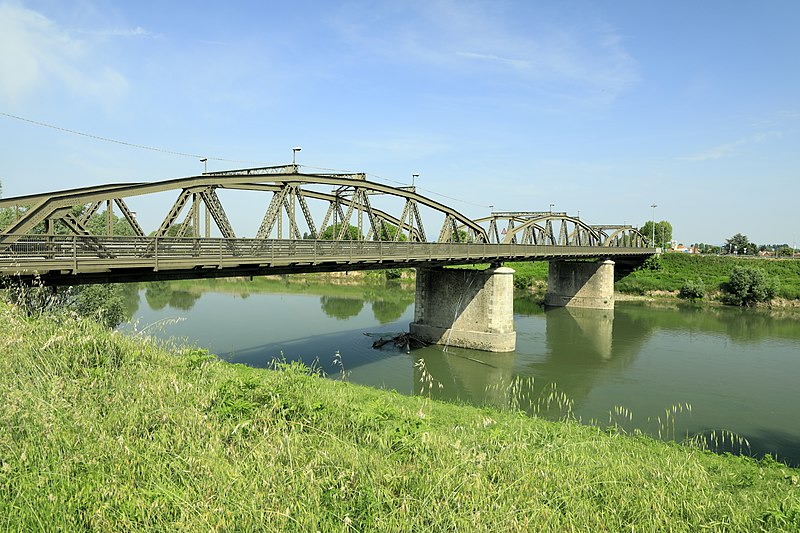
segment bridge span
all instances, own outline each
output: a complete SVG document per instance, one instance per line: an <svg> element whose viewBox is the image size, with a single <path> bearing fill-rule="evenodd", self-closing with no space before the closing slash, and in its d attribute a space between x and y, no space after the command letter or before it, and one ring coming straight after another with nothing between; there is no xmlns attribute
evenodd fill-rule
<svg viewBox="0 0 800 533"><path fill-rule="evenodd" d="M327 174L302 172L295 164L217 172L165 181L112 184L0 199L0 213L6 224L0 230L0 278L55 285L364 270L414 267L418 269L416 322L451 335L460 326L455 322L442 325L429 324L431 317L448 315L430 312L432 304L420 302L420 298L435 298L441 308L453 307L452 299L465 300L459 289L478 288L466 301L479 301L482 288L490 286L499 272L504 290L492 292L479 308L506 308L513 288L509 268L497 270L503 262L550 260L548 304L613 307L614 264L631 267L656 252L636 229L625 224L591 225L568 213L547 211L497 212L473 221L453 208L417 193L416 187L393 187L367 180L365 173ZM494 267L478 282L459 287L459 281L443 293L440 286L449 286L442 266L490 262ZM135 203L149 211L166 195L170 200L157 228L146 233L136 214ZM241 231L233 222L264 212L259 225ZM502 330L513 333L512 307L504 311ZM238 203L228 197L238 193ZM508 350L508 341L499 349Z"/></svg>

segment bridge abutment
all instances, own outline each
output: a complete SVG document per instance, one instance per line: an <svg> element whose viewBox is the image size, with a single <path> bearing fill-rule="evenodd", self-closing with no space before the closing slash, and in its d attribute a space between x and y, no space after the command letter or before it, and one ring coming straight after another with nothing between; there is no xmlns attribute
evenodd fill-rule
<svg viewBox="0 0 800 533"><path fill-rule="evenodd" d="M516 339L513 316L513 269L505 267L494 267L481 271L461 269L417 268L416 295L414 322L410 323L410 333L417 338L427 342L493 352L510 352L515 349Z"/></svg>
<svg viewBox="0 0 800 533"><path fill-rule="evenodd" d="M559 307L574 307L596 309L614 309L614 262L607 259L595 262L584 262L553 260L549 261L548 286L544 304L548 306Z"/></svg>

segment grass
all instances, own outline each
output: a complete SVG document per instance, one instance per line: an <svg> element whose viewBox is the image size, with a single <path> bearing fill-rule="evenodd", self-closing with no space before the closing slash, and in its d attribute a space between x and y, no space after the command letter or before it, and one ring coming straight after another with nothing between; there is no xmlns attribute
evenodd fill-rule
<svg viewBox="0 0 800 533"><path fill-rule="evenodd" d="M800 471L771 461L716 455L698 449L566 422L550 422L521 414L440 403L425 397L408 397L322 377L299 364L278 364L271 371L226 364L198 349L162 345L144 336L116 334L88 321L71 318L27 318L0 302L0 528L7 530L135 530L456 531L671 530L790 531L800 529Z"/></svg>
<svg viewBox="0 0 800 533"><path fill-rule="evenodd" d="M673 253L662 254L660 261L662 267L658 270L637 270L616 283L615 288L622 293L644 294L650 291L678 291L685 282L692 279L700 279L708 289L718 290L721 284L728 281L734 266L741 265L763 269L767 275L777 282L777 291L776 296L791 300L800 298L800 260L792 259L775 259L696 255Z"/></svg>
<svg viewBox="0 0 800 533"><path fill-rule="evenodd" d="M727 256L695 255L676 253L667 253L660 256L658 270L639 269L615 282L615 290L621 293L642 295L655 291L677 293L688 280L702 280L706 288L712 291L719 291L722 284L728 281L734 266L741 265L763 269L769 277L776 281L776 296L789 300L800 300L800 260L790 259L751 258ZM517 288L526 288L542 295L546 287L548 272L548 261L518 262L505 264L515 270L514 283ZM487 268L488 264L461 267L482 269Z"/></svg>

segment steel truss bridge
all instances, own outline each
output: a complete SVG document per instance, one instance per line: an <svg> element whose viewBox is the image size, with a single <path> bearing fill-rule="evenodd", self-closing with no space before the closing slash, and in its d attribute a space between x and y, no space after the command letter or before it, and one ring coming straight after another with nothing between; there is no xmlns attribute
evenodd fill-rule
<svg viewBox="0 0 800 533"><path fill-rule="evenodd" d="M113 184L1 199L0 207L11 220L0 232L0 276L28 281L40 279L47 284L71 284L378 269L537 260L610 258L618 262L639 263L655 251L635 228L625 225L589 225L578 218L561 212L494 212L489 216L472 221L454 209L417 193L414 187L393 187L369 181L364 174L314 174L301 172L299 165L289 165L215 172L167 181ZM167 196L171 202L157 229L146 233L129 203L156 205L155 198ZM262 213L260 224L241 238L230 218ZM241 201L227 201L230 194L242 196L244 190L247 208L240 208Z"/></svg>

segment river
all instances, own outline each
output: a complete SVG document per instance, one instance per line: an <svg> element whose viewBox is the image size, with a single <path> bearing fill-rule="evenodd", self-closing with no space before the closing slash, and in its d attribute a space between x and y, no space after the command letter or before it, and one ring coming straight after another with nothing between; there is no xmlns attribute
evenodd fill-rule
<svg viewBox="0 0 800 533"><path fill-rule="evenodd" d="M796 466L800 464L800 324L797 313L782 315L758 310L671 303L618 302L614 311L543 309L525 296L515 299L516 351L507 355L436 346L410 350L390 343L376 350L372 343L383 335L406 331L413 316L414 288L397 284L344 286L298 283L259 278L254 281L229 280L149 284L129 293L128 310L133 319L121 328L144 330L157 337L176 338L203 347L229 361L263 368L276 359L301 360L335 378L410 394L424 394L439 399L505 408L512 406L553 419L571 415L583 422L680 440L690 437L701 438L712 448L759 455L769 453Z"/></svg>

